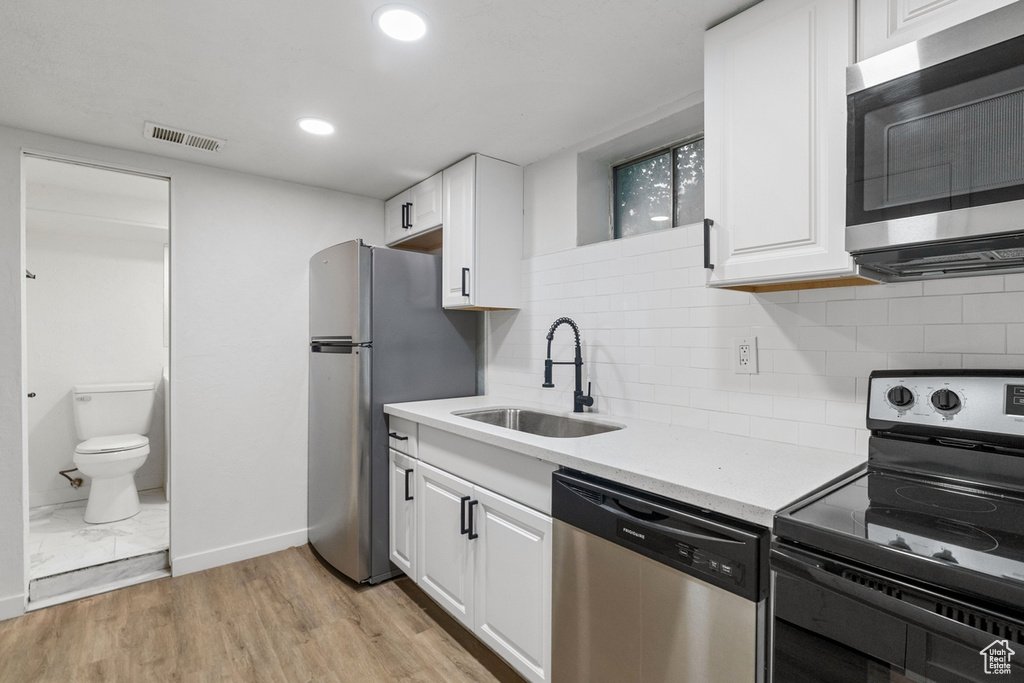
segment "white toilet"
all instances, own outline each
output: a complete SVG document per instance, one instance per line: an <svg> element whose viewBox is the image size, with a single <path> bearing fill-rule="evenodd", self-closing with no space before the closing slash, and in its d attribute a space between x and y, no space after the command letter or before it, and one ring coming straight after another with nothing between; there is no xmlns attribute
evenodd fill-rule
<svg viewBox="0 0 1024 683"><path fill-rule="evenodd" d="M133 474L142 466L150 452L149 439L145 436L150 430L155 399L155 382L83 385L73 387L73 409L78 438L82 440L75 451L73 461L80 472L91 478L91 489L84 517L87 523L106 523L128 518L140 512L140 504Z"/></svg>

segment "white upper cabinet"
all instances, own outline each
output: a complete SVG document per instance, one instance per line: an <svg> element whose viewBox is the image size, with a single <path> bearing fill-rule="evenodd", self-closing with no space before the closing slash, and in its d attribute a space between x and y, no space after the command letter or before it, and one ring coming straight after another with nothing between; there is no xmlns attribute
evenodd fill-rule
<svg viewBox="0 0 1024 683"><path fill-rule="evenodd" d="M863 60L945 29L1011 3L1014 0L859 0L857 12L857 61Z"/></svg>
<svg viewBox="0 0 1024 683"><path fill-rule="evenodd" d="M411 224L408 217L411 204L411 191L407 190L385 202L385 241L388 246L400 242L408 237Z"/></svg>
<svg viewBox="0 0 1024 683"><path fill-rule="evenodd" d="M442 193L442 173L439 172L389 200L385 204L385 240L388 245L398 244L424 233L441 227L443 222Z"/></svg>
<svg viewBox="0 0 1024 683"><path fill-rule="evenodd" d="M520 306L520 294L523 228L523 177L521 167L481 155L473 155L443 171L443 202L444 224L442 294L444 308L492 309L514 309Z"/></svg>
<svg viewBox="0 0 1024 683"><path fill-rule="evenodd" d="M411 212L411 232L415 234L439 227L443 224L442 195L442 173L439 172L410 189Z"/></svg>
<svg viewBox="0 0 1024 683"><path fill-rule="evenodd" d="M823 284L855 275L855 267L845 248L846 102L845 69L852 61L853 0L766 0L705 33L705 123L706 217L713 221L705 247L707 260L711 263L708 286L741 288L755 291L783 283ZM855 278L838 282L851 284L866 282Z"/></svg>

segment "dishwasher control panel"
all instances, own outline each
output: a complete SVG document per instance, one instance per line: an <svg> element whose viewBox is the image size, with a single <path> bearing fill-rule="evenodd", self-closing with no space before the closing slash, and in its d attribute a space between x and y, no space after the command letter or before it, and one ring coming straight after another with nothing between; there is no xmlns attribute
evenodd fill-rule
<svg viewBox="0 0 1024 683"><path fill-rule="evenodd" d="M643 524L620 518L617 522L616 532L618 537L633 544L638 545L697 571L731 580L738 585L743 585L744 567L743 563L686 543L680 542Z"/></svg>
<svg viewBox="0 0 1024 683"><path fill-rule="evenodd" d="M717 587L756 602L765 598L768 590L767 562L768 534L766 529L660 496L570 470L561 470L553 474L552 515L556 521L570 525Z"/></svg>

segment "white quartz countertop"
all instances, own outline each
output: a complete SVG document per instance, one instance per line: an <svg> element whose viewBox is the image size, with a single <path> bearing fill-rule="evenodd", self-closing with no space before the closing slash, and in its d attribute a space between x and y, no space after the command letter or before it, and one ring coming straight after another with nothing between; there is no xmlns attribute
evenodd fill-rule
<svg viewBox="0 0 1024 683"><path fill-rule="evenodd" d="M592 414L573 414L493 396L469 397L384 405L387 414L577 470L770 528L776 511L853 470L866 462L862 456L652 422ZM457 416L452 412L494 407L520 407L568 415L587 420L625 425L625 429L578 438L550 438L523 433Z"/></svg>

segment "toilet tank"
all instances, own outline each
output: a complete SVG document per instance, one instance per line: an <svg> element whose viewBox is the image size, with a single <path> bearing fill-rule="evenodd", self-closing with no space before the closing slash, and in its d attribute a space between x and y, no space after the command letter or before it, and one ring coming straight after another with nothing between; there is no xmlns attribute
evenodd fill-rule
<svg viewBox="0 0 1024 683"><path fill-rule="evenodd" d="M100 436L109 436L125 434L147 435L150 430L155 399L155 382L131 383L80 385L73 387L73 409L78 439L84 440Z"/></svg>

